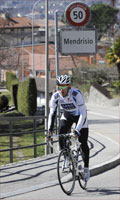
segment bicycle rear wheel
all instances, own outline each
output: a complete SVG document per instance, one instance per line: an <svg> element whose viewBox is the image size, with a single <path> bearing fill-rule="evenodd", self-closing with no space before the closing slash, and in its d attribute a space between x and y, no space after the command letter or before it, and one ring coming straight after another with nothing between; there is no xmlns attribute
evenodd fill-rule
<svg viewBox="0 0 120 200"><path fill-rule="evenodd" d="M86 190L87 184L87 183L83 178L81 174L82 173L79 173L78 180L79 184L82 189Z"/></svg>
<svg viewBox="0 0 120 200"><path fill-rule="evenodd" d="M70 195L72 192L74 188L75 184L76 173L74 164L74 160L72 155L71 153L66 151L67 150L62 150L59 155L58 159L57 168L58 180L62 190L64 190L62 191L68 195ZM70 163L67 163L68 165L67 167L66 164L66 157L70 160L67 160Z"/></svg>
<svg viewBox="0 0 120 200"><path fill-rule="evenodd" d="M82 158L82 154L80 153L78 157L78 181L81 188L85 190L87 186L87 183L84 179L84 163Z"/></svg>

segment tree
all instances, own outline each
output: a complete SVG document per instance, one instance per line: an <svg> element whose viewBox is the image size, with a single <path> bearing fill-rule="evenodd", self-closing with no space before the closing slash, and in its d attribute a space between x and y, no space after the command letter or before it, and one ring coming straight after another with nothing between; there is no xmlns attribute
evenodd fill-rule
<svg viewBox="0 0 120 200"><path fill-rule="evenodd" d="M109 66L114 65L116 65L118 70L119 82L120 80L120 36L119 39L118 37L112 45L111 45L107 51L106 56L107 61L109 64Z"/></svg>
<svg viewBox="0 0 120 200"><path fill-rule="evenodd" d="M7 12L3 14L5 15L4 16L1 21L0 36L0 69L7 70L15 70L19 67L20 55L18 55L18 53L16 49L16 48L13 47L12 44L14 37L14 36L9 33L6 32L6 24L8 28L9 21L12 20L11 15L12 17L11 13Z"/></svg>
<svg viewBox="0 0 120 200"><path fill-rule="evenodd" d="M94 4L90 7L91 13L91 19L89 24L88 27L94 27L98 30L97 31L99 38L100 40L100 37L104 34L102 33L106 33L111 27L113 25L117 23L117 15L119 11L119 10L106 4Z"/></svg>
<svg viewBox="0 0 120 200"><path fill-rule="evenodd" d="M1 48L0 51L0 69L7 70L15 70L19 68L20 58L20 54L19 56L15 48L11 46L9 46L5 48Z"/></svg>

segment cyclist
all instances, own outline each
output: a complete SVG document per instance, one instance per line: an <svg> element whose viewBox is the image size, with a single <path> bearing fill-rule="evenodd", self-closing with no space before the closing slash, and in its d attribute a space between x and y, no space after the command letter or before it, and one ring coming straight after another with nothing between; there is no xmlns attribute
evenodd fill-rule
<svg viewBox="0 0 120 200"><path fill-rule="evenodd" d="M78 139L81 144L82 152L83 152L84 166L84 178L87 182L90 177L89 166L89 148L87 143L88 139L88 133L89 131L88 126L87 113L85 103L82 95L80 91L77 89L71 87L71 81L70 76L66 75L61 75L57 77L57 81L56 83L58 87L58 91L54 93L53 94L51 98L51 103L49 116L48 125L48 135L50 136L54 126L54 122L57 106L60 105L63 111L60 119L59 134L64 134L70 131L71 127L73 123L76 123L76 127L74 130L75 137L78 138ZM65 148L63 146L64 142L62 137L59 137L59 141L60 149L61 149Z"/></svg>

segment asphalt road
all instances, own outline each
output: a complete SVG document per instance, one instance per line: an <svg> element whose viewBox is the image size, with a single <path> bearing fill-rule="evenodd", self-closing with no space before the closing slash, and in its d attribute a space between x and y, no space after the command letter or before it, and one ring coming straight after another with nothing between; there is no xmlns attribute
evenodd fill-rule
<svg viewBox="0 0 120 200"><path fill-rule="evenodd" d="M55 186L49 187L31 192L19 195L6 198L4 199L9 200L34 200L43 199L41 200L48 199L57 200L57 199L61 200L68 199L77 199L98 200L96 199L103 200L120 200L120 166L117 166L117 167L113 169L96 176L92 177L88 183L88 187L87 191L83 191L79 186L77 182L76 183L75 189L72 195L70 196L65 195L62 191L59 185ZM119 143L120 141L120 113L118 107L106 108L87 105L88 111L88 116L90 132L96 133L102 135L103 135L103 141L105 136L106 137L113 141L114 139L114 144ZM114 147L114 146L115 145L111 146L111 152ZM29 186L29 180L28 182L28 188Z"/></svg>
<svg viewBox="0 0 120 200"><path fill-rule="evenodd" d="M59 185L51 187L46 188L29 193L23 194L24 195L15 196L10 198L6 198L6 200L69 200L78 200L76 199L83 200L120 200L120 166L119 166L115 168L97 176L91 178L89 182L88 183L88 189L85 191L80 188L78 182L76 182L75 188L71 196L67 196L67 195L63 193Z"/></svg>
<svg viewBox="0 0 120 200"><path fill-rule="evenodd" d="M96 133L103 134L103 135L108 137L117 142L120 144L120 107L103 107L97 106L87 105L88 113L89 126L90 130Z"/></svg>

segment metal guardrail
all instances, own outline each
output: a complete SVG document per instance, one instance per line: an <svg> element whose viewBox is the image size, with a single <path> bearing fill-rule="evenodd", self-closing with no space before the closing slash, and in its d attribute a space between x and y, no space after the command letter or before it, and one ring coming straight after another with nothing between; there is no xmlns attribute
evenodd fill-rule
<svg viewBox="0 0 120 200"><path fill-rule="evenodd" d="M33 116L29 117L2 117L1 116L0 121L3 122L7 121L9 125L9 132L7 133L1 133L0 131L0 136L9 136L9 148L5 149L0 149L0 152L4 152L9 151L10 153L9 157L10 159L10 163L13 163L13 151L16 150L24 149L29 148L33 148L34 150L34 158L38 157L37 156L37 147L42 145L46 145L47 144L46 141L43 143L41 143L37 144L37 138L36 133L40 132L44 132L47 133L47 130L43 129L37 129L37 121L39 120L43 120L48 117L42 116ZM33 132L33 145L30 145L18 147L13 147L13 137L16 136L20 136L26 134L30 134L30 133L32 134ZM19 120L32 120L33 122L33 130L28 131L16 132L18 131L13 131L13 123ZM55 142L57 142L56 140Z"/></svg>

